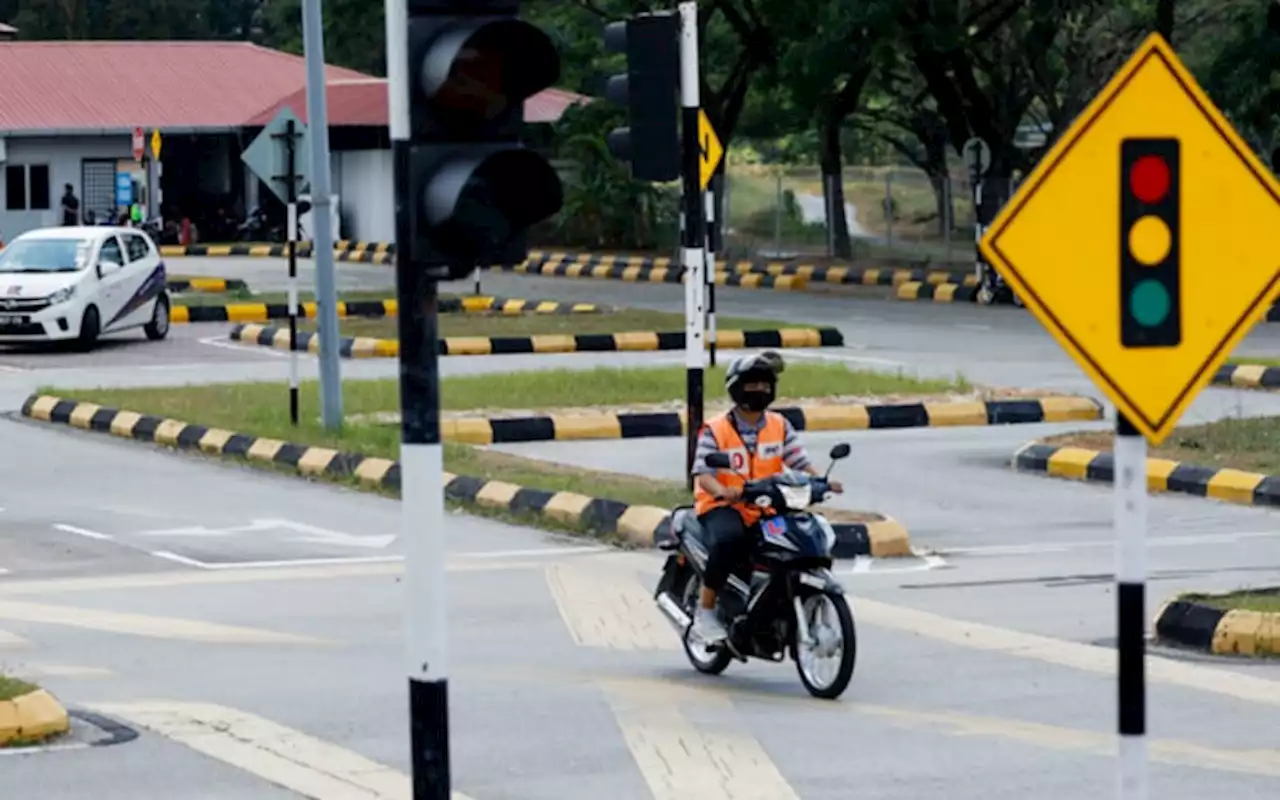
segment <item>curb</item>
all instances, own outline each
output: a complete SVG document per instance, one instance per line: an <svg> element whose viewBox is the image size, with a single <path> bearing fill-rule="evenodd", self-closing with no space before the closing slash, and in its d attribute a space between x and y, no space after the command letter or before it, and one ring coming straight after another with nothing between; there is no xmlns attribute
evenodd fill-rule
<svg viewBox="0 0 1280 800"><path fill-rule="evenodd" d="M231 245L160 245L159 250L162 257L270 257L279 258L286 257L288 252L287 244L233 244ZM313 247L312 242L299 242L296 247L296 255L301 258L310 257Z"/></svg>
<svg viewBox="0 0 1280 800"><path fill-rule="evenodd" d="M1224 595L1184 594L1165 604L1158 613L1154 624L1157 640L1190 648L1214 655L1280 655L1280 613L1251 611L1236 609L1224 610L1194 601L1199 598Z"/></svg>
<svg viewBox="0 0 1280 800"><path fill-rule="evenodd" d="M1229 363L1219 368L1213 377L1211 383L1215 385L1243 388L1280 388L1280 367L1251 364Z"/></svg>
<svg viewBox="0 0 1280 800"><path fill-rule="evenodd" d="M32 395L24 401L20 414L32 419L217 456L238 456L257 463L286 467L305 477L355 478L364 487L400 491L400 464L392 460L269 439L45 395ZM444 472L443 478L445 498L496 510L530 514L605 534L618 534L632 545L650 548L670 539L670 510L649 506L639 506L567 492L553 492ZM834 510L831 521L841 539L836 549L840 557L891 557L912 555L908 532L898 521L882 516L870 522L837 522L840 510Z"/></svg>
<svg viewBox="0 0 1280 800"><path fill-rule="evenodd" d="M448 337L440 339L439 356L534 354L592 352L672 351L685 349L685 332L649 332L643 331L611 334L550 335L513 337ZM716 344L719 349L843 347L843 335L835 328L793 328L789 329L746 331L718 331ZM344 358L391 358L399 355L399 340L364 337L345 337L340 339L339 355ZM228 334L231 340L286 350L290 349L288 329L254 324L241 324ZM315 333L299 331L297 350L315 354L319 352L319 338Z"/></svg>
<svg viewBox="0 0 1280 800"><path fill-rule="evenodd" d="M797 430L847 430L996 425L1099 420L1105 415L1102 405L1092 398L1064 396L1019 400L1004 400L946 403L811 405L773 409L786 417ZM445 419L440 424L445 440L475 445L502 444L562 440L587 440L677 437L685 433L685 412L653 412L548 415L506 418Z"/></svg>
<svg viewBox="0 0 1280 800"><path fill-rule="evenodd" d="M897 300L918 301L930 301L938 303L966 302L971 303L976 301L978 289L975 285L962 285L948 282L938 283L932 283L917 281L911 281L897 286L895 296Z"/></svg>
<svg viewBox="0 0 1280 800"><path fill-rule="evenodd" d="M16 741L27 742L40 742L70 730L69 713L56 698L44 689L37 690L6 701L0 701L0 747Z"/></svg>
<svg viewBox="0 0 1280 800"><path fill-rule="evenodd" d="M509 315L528 313L543 315L595 314L604 313L604 307L587 303L568 303L470 296L459 298L444 298L439 301L438 313L491 313ZM232 303L224 305L172 306L171 311L171 323L224 322L263 322L289 319L288 305L284 303ZM338 301L336 306L338 318L397 316L398 301L392 298L381 300ZM298 303L301 317L312 319L317 316L317 305L314 301Z"/></svg>
<svg viewBox="0 0 1280 800"><path fill-rule="evenodd" d="M194 277L187 279L172 279L166 282L167 289L172 292L226 293L232 291L248 291L249 288L247 282L241 279L205 278Z"/></svg>
<svg viewBox="0 0 1280 800"><path fill-rule="evenodd" d="M671 258L643 258L621 259L624 263L609 263L613 257L582 255L578 261L571 254L560 260L536 259L532 256L522 264L493 266L490 270L549 277L587 278L620 280L628 282L681 284L684 280L684 267L670 266ZM779 291L802 291L808 287L808 279L800 274L780 275L725 272L718 268L715 274L715 285L753 289L771 289Z"/></svg>
<svg viewBox="0 0 1280 800"><path fill-rule="evenodd" d="M826 283L839 285L896 286L915 281L933 284L955 283L958 279L963 286L977 286L977 276L957 270L931 270L920 268L857 268L846 265L811 265L776 262L742 261L731 264L726 271L747 274L797 275L816 283Z"/></svg>
<svg viewBox="0 0 1280 800"><path fill-rule="evenodd" d="M1148 491L1179 493L1222 500L1241 504L1280 507L1280 477L1225 468L1204 467L1165 459L1147 458ZM1111 453L1072 447L1059 447L1032 442L1021 447L1012 458L1012 467L1019 472L1036 472L1058 477L1092 482L1111 483L1114 479L1113 457Z"/></svg>

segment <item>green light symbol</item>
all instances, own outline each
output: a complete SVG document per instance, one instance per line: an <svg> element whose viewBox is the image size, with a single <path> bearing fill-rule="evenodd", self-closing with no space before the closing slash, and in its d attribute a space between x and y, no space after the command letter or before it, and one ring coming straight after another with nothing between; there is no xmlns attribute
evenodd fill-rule
<svg viewBox="0 0 1280 800"><path fill-rule="evenodd" d="M1144 327L1154 327L1163 322L1169 314L1171 309L1171 300L1168 292L1162 284L1154 279L1147 279L1140 282L1135 286L1130 298L1130 311L1133 317Z"/></svg>

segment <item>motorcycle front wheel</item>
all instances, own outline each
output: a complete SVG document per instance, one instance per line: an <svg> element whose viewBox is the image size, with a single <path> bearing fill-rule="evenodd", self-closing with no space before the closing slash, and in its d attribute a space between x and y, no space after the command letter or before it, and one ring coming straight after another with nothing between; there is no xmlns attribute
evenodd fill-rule
<svg viewBox="0 0 1280 800"><path fill-rule="evenodd" d="M794 651L796 666L801 682L812 696L823 699L837 699L847 688L853 675L856 658L857 643L856 630L852 612L844 595L813 591L802 599L802 608L810 633L810 642L800 641L797 629Z"/></svg>

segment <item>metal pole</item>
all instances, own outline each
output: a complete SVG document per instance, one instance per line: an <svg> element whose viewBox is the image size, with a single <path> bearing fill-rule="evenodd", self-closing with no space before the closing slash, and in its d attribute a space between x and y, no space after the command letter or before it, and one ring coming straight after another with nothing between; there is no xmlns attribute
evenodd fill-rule
<svg viewBox="0 0 1280 800"><path fill-rule="evenodd" d="M446 624L443 459L439 406L438 337L438 284L409 261L409 242L414 201L410 196L410 81L406 0L385 0L390 127L394 164L396 246L395 251L398 312L401 423L401 537L405 548L406 664L409 694L412 800L449 800L451 793L448 702L449 665Z"/></svg>
<svg viewBox="0 0 1280 800"><path fill-rule="evenodd" d="M715 278L716 272L717 244L715 232L716 228L714 179L713 177L712 191L705 193L705 202L707 225L707 245L704 271L706 299L705 319L708 342L709 365L716 366Z"/></svg>
<svg viewBox="0 0 1280 800"><path fill-rule="evenodd" d="M338 349L339 345L333 249L334 239L331 222L331 195L330 156L324 66L324 43L321 8L321 0L304 0L302 7L304 42L307 71L307 97L308 121L311 137L312 183L311 192L314 226L312 241L316 268L316 294L321 391L324 427L334 431L341 427L343 419Z"/></svg>
<svg viewBox="0 0 1280 800"><path fill-rule="evenodd" d="M704 366L706 359L704 344L703 275L706 228L700 186L701 149L697 134L699 105L699 66L697 32L698 11L696 2L681 2L678 7L680 16L680 88L682 111L683 179L684 228L682 238L682 261L685 268L687 405L687 446L686 473L689 489L693 486L692 469L697 439L703 422L704 408Z"/></svg>
<svg viewBox="0 0 1280 800"><path fill-rule="evenodd" d="M474 284L474 294L478 297L481 293L481 268L477 266L473 274Z"/></svg>
<svg viewBox="0 0 1280 800"><path fill-rule="evenodd" d="M1125 416L1118 412L1114 453L1115 529L1117 539L1118 671L1119 800L1148 800L1147 748L1145 738L1146 705L1145 690L1145 592L1146 566L1145 549L1147 489L1147 442Z"/></svg>
<svg viewBox="0 0 1280 800"><path fill-rule="evenodd" d="M299 377L297 343L297 311L298 301L297 278L297 206L296 127L294 119L288 119L286 130L287 163L286 168L287 194L287 233L289 338L290 353L289 366L289 399L291 424L297 427L299 419Z"/></svg>

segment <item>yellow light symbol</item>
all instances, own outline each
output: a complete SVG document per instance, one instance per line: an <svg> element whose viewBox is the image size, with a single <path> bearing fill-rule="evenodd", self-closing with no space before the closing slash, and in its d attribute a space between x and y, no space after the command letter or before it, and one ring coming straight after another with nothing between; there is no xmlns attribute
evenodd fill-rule
<svg viewBox="0 0 1280 800"><path fill-rule="evenodd" d="M1171 247L1171 234L1168 227L1164 221L1154 216L1148 215L1140 219L1132 228L1129 235L1129 249L1135 259L1148 267L1161 263L1167 256Z"/></svg>

